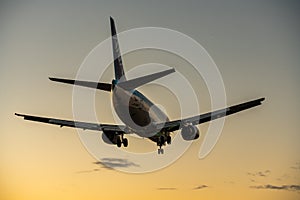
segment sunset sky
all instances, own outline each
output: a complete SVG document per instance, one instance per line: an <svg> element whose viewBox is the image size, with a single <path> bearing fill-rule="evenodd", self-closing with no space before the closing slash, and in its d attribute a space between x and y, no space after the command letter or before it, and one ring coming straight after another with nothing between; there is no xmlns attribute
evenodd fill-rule
<svg viewBox="0 0 300 200"><path fill-rule="evenodd" d="M159 199L266 199L279 200L284 199L295 200L300 198L300 126L299 122L300 104L300 43L299 36L300 28L299 17L300 3L296 1L247 0L175 1L117 0L104 1L73 1L69 0L57 1L7 1L0 1L0 75L1 79L0 118L0 199L7 200L74 199ZM177 161L165 168L150 173L134 174L117 171L100 164L84 147L75 129L25 121L15 116L15 112L66 119L73 119L72 102L72 87L49 81L48 76L71 78L75 78L79 68L86 56L101 42L110 36L109 16L113 16L116 21L118 32L140 27L161 27L176 30L189 36L202 45L210 55L218 67L223 79L226 92L227 104L231 105L262 97L266 98L263 105L227 118L220 139L211 153L203 159L198 159L198 152L206 134L208 124L199 125L202 135ZM147 50L143 52L134 52L124 56L125 71L135 66L151 62L159 62L168 66L172 66L190 79L200 103L201 113L210 111L209 95L204 81L190 70L189 64L182 59L165 52ZM179 117L178 104L171 93L163 88L152 86L145 86L140 90L154 102L162 105L172 120ZM101 123L114 123L111 113L110 94L97 90L96 99L96 111ZM129 151L157 150L155 145L145 140L129 137ZM106 72L104 79L110 82L113 77L112 66ZM85 131L101 139L101 132ZM155 163L161 155L156 155L149 161ZM120 46L122 51L122 40Z"/></svg>

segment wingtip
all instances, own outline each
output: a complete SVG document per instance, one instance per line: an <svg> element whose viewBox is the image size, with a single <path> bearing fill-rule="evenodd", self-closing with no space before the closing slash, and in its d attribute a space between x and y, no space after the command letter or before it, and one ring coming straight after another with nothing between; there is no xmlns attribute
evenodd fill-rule
<svg viewBox="0 0 300 200"><path fill-rule="evenodd" d="M257 101L258 101L261 106L262 103L265 99L265 97L263 97L256 100Z"/></svg>
<svg viewBox="0 0 300 200"><path fill-rule="evenodd" d="M48 77L50 81L58 82L60 78Z"/></svg>
<svg viewBox="0 0 300 200"><path fill-rule="evenodd" d="M16 113L14 114L17 116L22 116L22 114Z"/></svg>

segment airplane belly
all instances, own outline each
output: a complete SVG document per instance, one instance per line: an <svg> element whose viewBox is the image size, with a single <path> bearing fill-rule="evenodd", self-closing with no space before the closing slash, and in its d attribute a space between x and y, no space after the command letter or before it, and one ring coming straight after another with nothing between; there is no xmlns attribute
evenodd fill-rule
<svg viewBox="0 0 300 200"><path fill-rule="evenodd" d="M169 121L169 120L165 113L163 112L148 99L143 95L137 91L131 92L124 90L120 88L115 88L113 95L113 102L114 108L117 114L122 121L129 127L134 130L137 134L142 133L140 134L151 133L153 136L154 123L158 123L162 122Z"/></svg>
<svg viewBox="0 0 300 200"><path fill-rule="evenodd" d="M147 107L142 103L141 104L141 100L130 92L119 88L114 90L113 97L113 105L116 112L120 119L128 126L135 130L138 130L142 128L148 126L151 121L148 111Z"/></svg>
<svg viewBox="0 0 300 200"><path fill-rule="evenodd" d="M129 113L131 118L133 122L139 126L144 127L150 124L151 121L148 111L142 108L137 107L129 106Z"/></svg>

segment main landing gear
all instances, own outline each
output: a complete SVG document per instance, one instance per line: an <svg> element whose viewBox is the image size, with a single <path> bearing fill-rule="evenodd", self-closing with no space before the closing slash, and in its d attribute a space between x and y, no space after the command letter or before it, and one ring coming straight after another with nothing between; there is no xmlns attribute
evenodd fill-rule
<svg viewBox="0 0 300 200"><path fill-rule="evenodd" d="M123 134L117 138L117 147L119 147L119 149L122 145L122 143L124 147L127 147L128 145L128 139L123 137Z"/></svg>
<svg viewBox="0 0 300 200"><path fill-rule="evenodd" d="M164 149L162 149L162 146L165 145L166 141L168 143L166 144L171 144L171 136L168 135L166 138L164 135L162 135L158 138L157 145L158 147L159 145L158 154L164 154Z"/></svg>

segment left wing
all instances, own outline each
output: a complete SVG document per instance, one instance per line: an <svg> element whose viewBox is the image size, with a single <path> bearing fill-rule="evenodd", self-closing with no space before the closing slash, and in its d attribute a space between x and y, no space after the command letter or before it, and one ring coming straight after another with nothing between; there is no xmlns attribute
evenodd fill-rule
<svg viewBox="0 0 300 200"><path fill-rule="evenodd" d="M166 122L163 124L157 124L157 127L163 127L162 130L170 132L175 131L181 129L183 125L189 124L196 125L200 124L220 118L229 115L231 115L238 112L255 107L262 104L261 103L265 100L265 98L262 98L258 99L239 104L215 111L207 113L192 117L186 118L181 120L177 120Z"/></svg>
<svg viewBox="0 0 300 200"><path fill-rule="evenodd" d="M126 133L126 129L127 129L125 125L102 124L93 123L76 121L68 120L64 120L52 118L42 117L28 115L15 113L16 116L19 116L24 118L24 120L36 121L37 122L46 123L55 125L59 125L61 127L68 127L79 128L85 130L92 130L108 132L108 131L112 131L118 134Z"/></svg>

